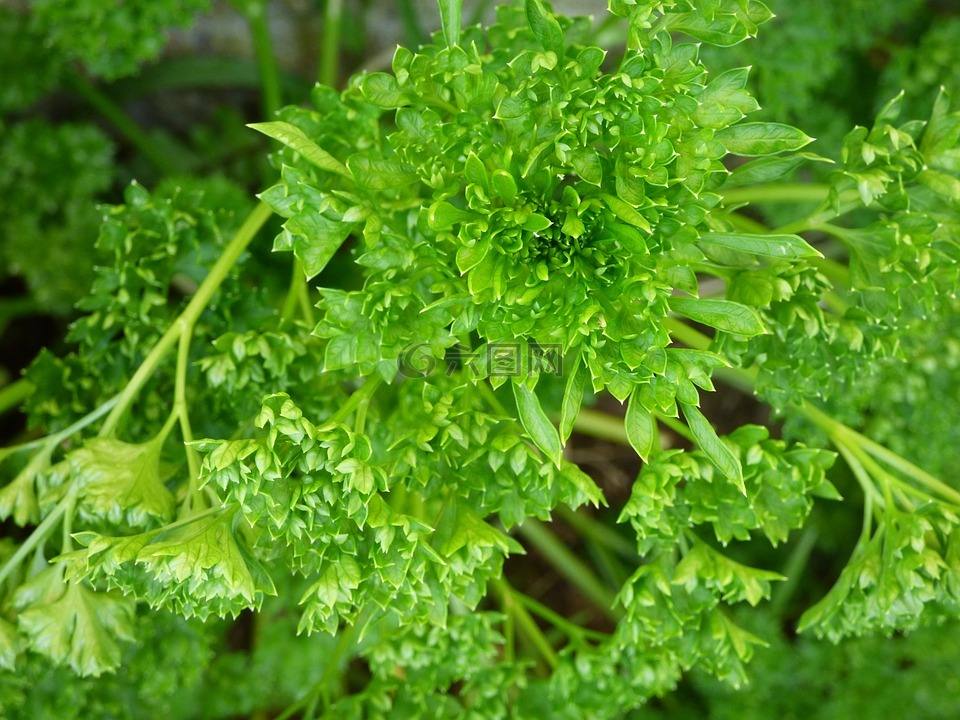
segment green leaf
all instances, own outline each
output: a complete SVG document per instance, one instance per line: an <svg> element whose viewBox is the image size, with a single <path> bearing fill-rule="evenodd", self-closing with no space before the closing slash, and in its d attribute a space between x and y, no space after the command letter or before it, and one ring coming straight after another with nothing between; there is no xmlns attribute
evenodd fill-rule
<svg viewBox="0 0 960 720"><path fill-rule="evenodd" d="M518 409L520 421L527 433L536 444L554 463L559 469L562 459L562 444L557 430L541 407L539 399L535 393L522 384L513 383L514 394Z"/></svg>
<svg viewBox="0 0 960 720"><path fill-rule="evenodd" d="M453 47L458 45L460 40L462 17L462 0L437 0L442 26L445 41L448 47Z"/></svg>
<svg viewBox="0 0 960 720"><path fill-rule="evenodd" d="M392 160L375 159L362 155L354 155L347 159L347 167L351 176L360 187L373 191L382 191L400 188L418 182L419 177L414 168Z"/></svg>
<svg viewBox="0 0 960 720"><path fill-rule="evenodd" d="M633 226L649 232L653 229L644 216L633 207L619 198L608 194L605 194L600 196L604 202L617 218Z"/></svg>
<svg viewBox="0 0 960 720"><path fill-rule="evenodd" d="M588 475L575 463L564 461L561 467L559 477L574 486L580 496L595 507L606 506L607 502L602 492L592 478Z"/></svg>
<svg viewBox="0 0 960 720"><path fill-rule="evenodd" d="M582 364L580 353L575 359L565 386L561 409L560 428L559 432L562 442L566 442L569 438L581 407L586 387L588 372Z"/></svg>
<svg viewBox="0 0 960 720"><path fill-rule="evenodd" d="M560 59L564 58L565 50L563 34L559 24L552 14L548 13L540 0L526 0L525 7L527 20L535 36L542 47L547 51L552 52Z"/></svg>
<svg viewBox="0 0 960 720"><path fill-rule="evenodd" d="M84 445L67 456L71 474L80 489L77 506L80 516L86 519L132 528L149 529L172 519L175 508L175 499L160 479L160 455L162 441L154 440L141 444L131 444L112 438L91 438Z"/></svg>
<svg viewBox="0 0 960 720"><path fill-rule="evenodd" d="M830 159L811 153L799 153L780 157L762 157L743 164L733 169L723 186L724 189L786 180L793 171L809 162L834 163Z"/></svg>
<svg viewBox="0 0 960 720"><path fill-rule="evenodd" d="M284 229L293 236L293 251L302 264L305 275L308 279L316 276L325 268L354 228L354 224L342 221L332 220L319 213L304 213L295 215L284 223Z"/></svg>
<svg viewBox="0 0 960 720"><path fill-rule="evenodd" d="M598 186L602 184L603 175L601 162L598 153L593 148L579 148L573 152L571 159L571 164L576 173L586 182Z"/></svg>
<svg viewBox="0 0 960 720"><path fill-rule="evenodd" d="M814 257L822 257L822 254L797 235L779 234L724 233L715 232L702 234L699 243L707 248L715 247L778 259L798 259Z"/></svg>
<svg viewBox="0 0 960 720"><path fill-rule="evenodd" d="M693 117L703 127L718 129L726 127L738 121L748 113L759 109L757 102L746 89L749 72L749 68L736 68L723 73L710 82L698 98L698 106Z"/></svg>
<svg viewBox="0 0 960 720"><path fill-rule="evenodd" d="M402 90L395 76L382 72L375 72L367 75L363 78L361 85L361 91L366 99L373 104L384 109L396 109L410 104L410 96Z"/></svg>
<svg viewBox="0 0 960 720"><path fill-rule="evenodd" d="M643 461L647 462L653 449L657 432L657 426L652 414L641 404L639 392L634 391L629 398L624 423L628 441Z"/></svg>
<svg viewBox="0 0 960 720"><path fill-rule="evenodd" d="M785 124L769 122L751 122L738 124L716 132L715 139L719 142L732 154L749 157L771 155L782 152L798 150L814 140L796 128Z"/></svg>
<svg viewBox="0 0 960 720"><path fill-rule="evenodd" d="M18 624L27 639L30 649L48 658L57 664L68 664L75 673L81 676L97 676L117 669L121 660L120 640L133 640L134 602L116 593L96 592L79 583L64 583L60 579L58 597L26 605L18 615ZM62 578L63 567L52 567L42 572Z"/></svg>
<svg viewBox="0 0 960 720"><path fill-rule="evenodd" d="M731 301L721 300L675 297L671 297L669 301L671 310L689 319L725 332L750 337L764 333L765 329L759 315L751 308Z"/></svg>
<svg viewBox="0 0 960 720"><path fill-rule="evenodd" d="M268 122L247 124L247 126L276 140L289 147L317 167L350 179L351 175L345 166L329 153L322 149L307 136L301 129L294 125L283 121Z"/></svg>
<svg viewBox="0 0 960 720"><path fill-rule="evenodd" d="M716 466L725 477L737 484L742 493L746 495L742 468L739 460L735 453L720 439L712 425L695 406L680 403L681 409L697 445Z"/></svg>

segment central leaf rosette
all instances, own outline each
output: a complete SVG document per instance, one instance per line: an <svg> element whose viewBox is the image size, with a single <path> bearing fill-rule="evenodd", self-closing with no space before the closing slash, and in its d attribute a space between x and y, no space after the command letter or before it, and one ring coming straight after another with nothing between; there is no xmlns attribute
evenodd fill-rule
<svg viewBox="0 0 960 720"><path fill-rule="evenodd" d="M652 34L614 63L592 41L589 20L554 17L537 2L498 7L499 22L490 27L464 29L458 45L397 49L391 72L360 75L341 95L323 87L314 92L315 110L286 108L278 122L256 126L287 146L278 154L283 180L262 196L287 221L274 247L295 252L311 277L322 271L348 237L364 276L361 289L321 289L319 336L327 338L326 369L350 368L393 381L400 357L415 343L441 361L455 344L479 350L504 343L557 347L586 374L595 390L607 389L622 400L643 386L648 409L677 416L678 387L708 375L717 360L708 353L675 355L664 321L672 311L742 338L764 330L754 310L729 301L699 300L699 274L724 275L724 265L747 266L756 259L706 247L705 236L734 230L712 212L722 204L718 190L729 174L722 162L729 151L754 157L798 149L810 140L796 129L769 123L737 124L758 105L746 90L747 69L736 69L709 80L694 43L674 44L669 33ZM528 387L536 383L536 367L524 369ZM696 392L684 391L682 403L697 404ZM731 239L716 237L713 247Z"/></svg>

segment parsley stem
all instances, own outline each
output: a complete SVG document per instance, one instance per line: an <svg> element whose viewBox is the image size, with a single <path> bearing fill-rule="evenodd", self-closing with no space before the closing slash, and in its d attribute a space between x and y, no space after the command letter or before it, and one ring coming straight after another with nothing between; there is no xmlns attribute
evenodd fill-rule
<svg viewBox="0 0 960 720"><path fill-rule="evenodd" d="M20 406L22 402L35 392L35 386L26 379L21 379L7 385L0 389L0 415L10 410Z"/></svg>
<svg viewBox="0 0 960 720"><path fill-rule="evenodd" d="M572 510L560 504L555 510L558 516L582 535L608 548L628 560L636 561L638 555L636 545L618 532L604 523L584 513Z"/></svg>
<svg viewBox="0 0 960 720"><path fill-rule="evenodd" d="M191 329L185 328L179 339L174 394L174 410L178 418L186 456L189 476L187 492L184 501L187 510L191 509L194 498L197 493L200 471L200 461L198 453L192 445L193 437L186 394L186 386L190 347L192 336Z"/></svg>
<svg viewBox="0 0 960 720"><path fill-rule="evenodd" d="M102 437L115 435L119 422L130 407L141 389L152 376L161 362L185 331L191 331L200 316L243 252L272 214L271 208L260 202L249 215L216 262L181 314L155 344L118 397L98 435Z"/></svg>
<svg viewBox="0 0 960 720"><path fill-rule="evenodd" d="M173 158L170 153L159 147L141 126L135 121L115 102L105 93L80 74L70 74L67 79L67 83L71 90L99 113L163 175L171 175L184 170Z"/></svg>
<svg viewBox="0 0 960 720"><path fill-rule="evenodd" d="M718 192L723 196L725 203L730 204L755 204L778 203L812 202L821 203L829 196L830 186L825 184L805 183L778 183L730 188L725 190L721 188Z"/></svg>
<svg viewBox="0 0 960 720"><path fill-rule="evenodd" d="M630 445L622 419L600 411L584 408L578 413L573 425L575 431L588 436L624 445Z"/></svg>
<svg viewBox="0 0 960 720"><path fill-rule="evenodd" d="M534 546L536 550L548 560L555 569L577 588L584 596L602 610L607 617L615 622L619 620L622 614L615 606L615 597L593 573L586 564L578 558L549 531L546 526L533 518L527 518L518 529L519 533Z"/></svg>
<svg viewBox="0 0 960 720"><path fill-rule="evenodd" d="M78 486L72 485L65 496L36 528L0 570L0 585L2 585L5 581L30 553L37 546L47 538L67 511L73 507Z"/></svg>
<svg viewBox="0 0 960 720"><path fill-rule="evenodd" d="M341 41L342 13L343 5L342 0L326 0L322 30L322 35L318 71L317 77L320 84L333 88L337 87L338 82Z"/></svg>
<svg viewBox="0 0 960 720"><path fill-rule="evenodd" d="M249 25L260 77L262 107L266 117L272 120L283 105L281 84L267 18L267 3L262 0L251 0L240 4Z"/></svg>
<svg viewBox="0 0 960 720"><path fill-rule="evenodd" d="M311 326L315 323L313 308L310 302L308 282L305 275L302 263L298 258L294 257L290 283L281 314L282 319L289 320L293 318L298 306L304 320Z"/></svg>
<svg viewBox="0 0 960 720"><path fill-rule="evenodd" d="M370 377L356 390L351 395L344 404L325 424L338 424L343 423L356 410L363 404L368 403L370 399L382 383L384 381L378 376Z"/></svg>
<svg viewBox="0 0 960 720"><path fill-rule="evenodd" d="M526 609L518 600L513 589L504 578L493 578L490 582L496 592L500 595L503 606L509 609L509 613L516 621L523 633L537 649L551 670L555 670L559 665L559 659L553 647Z"/></svg>
<svg viewBox="0 0 960 720"><path fill-rule="evenodd" d="M604 633L585 628L571 622L558 613L524 593L511 588L511 596L531 612L563 632L572 639L579 640L588 638L598 641L606 640L609 636Z"/></svg>

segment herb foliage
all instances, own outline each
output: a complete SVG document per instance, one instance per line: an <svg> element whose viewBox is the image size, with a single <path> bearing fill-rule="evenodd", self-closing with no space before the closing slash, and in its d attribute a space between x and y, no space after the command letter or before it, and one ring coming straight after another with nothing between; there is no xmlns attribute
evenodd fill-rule
<svg viewBox="0 0 960 720"><path fill-rule="evenodd" d="M906 631L960 615L960 491L946 481L956 445L957 289L960 277L960 116L942 87L922 120L905 114L917 101L900 93L844 136L832 158L791 122L789 101L761 110L752 88L785 99L776 62L739 66L773 14L758 0L611 0L606 23L557 15L541 0L501 4L489 25L468 23L460 2L440 2L440 31L418 49L398 48L388 71L358 72L340 89L317 84L306 103L283 107L261 2L238 3L257 39L267 116L249 126L272 141L270 178L255 203L230 179L173 177L149 133L116 125L165 179L151 190L134 182L96 218L92 202L111 188L112 140L94 126L9 117L0 182L4 260L48 313L73 316L63 349L40 351L21 380L0 391L0 410L23 407L29 429L0 452L0 516L9 532L0 545L0 709L4 717L165 716L619 718L676 689L686 674L723 718L732 697L706 676L740 687L757 655L760 698L783 682L761 653L788 654L784 623L804 634L797 647L820 658L823 636L856 654L877 640L847 641L851 636ZM89 78L119 78L158 53L163 29L206 3L131 3L105 15L101 4L36 1L27 15L3 10L0 37L34 32L63 58L29 60L30 47L6 45L0 67L26 67L33 75L0 91L0 113L18 112L59 82L117 121L118 107ZM623 492L575 461L578 435L615 438L635 453L638 471ZM709 400L720 387L757 395L786 423L730 428ZM800 582L826 517L838 520L825 549L843 557L828 586ZM522 562L546 564L579 606L564 609L523 582ZM901 6L883 3L859 42L896 26ZM64 238L59 261L78 268L70 277L37 249L39 238ZM232 627L253 627L248 652L226 652ZM587 561L562 542L557 519L577 533ZM599 397L622 404L622 419L588 407ZM922 63L940 37L932 34L905 63ZM802 97L812 97L828 70L806 76ZM514 348L517 370L503 373L501 349ZM607 26L616 27L620 44L599 44ZM94 42L97 23L109 23L108 43ZM77 241L98 224L95 248ZM328 2L325 20L336 24L339 3Z"/></svg>

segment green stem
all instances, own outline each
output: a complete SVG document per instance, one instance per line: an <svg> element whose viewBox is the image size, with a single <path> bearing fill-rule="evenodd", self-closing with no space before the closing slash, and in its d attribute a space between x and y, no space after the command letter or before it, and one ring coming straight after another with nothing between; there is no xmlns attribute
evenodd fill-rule
<svg viewBox="0 0 960 720"><path fill-rule="evenodd" d="M277 720L289 720L298 710L305 708L304 717L313 717L318 702L322 697L326 706L330 705L329 687L333 680L341 673L345 658L350 650L355 647L357 637L363 620L358 618L357 622L341 630L333 650L319 679L305 696L293 704L274 719Z"/></svg>
<svg viewBox="0 0 960 720"><path fill-rule="evenodd" d="M821 225L854 209L863 205L861 198L856 190L849 190L841 193L837 208L830 206L816 211L810 215L771 231L778 234L793 234L817 228Z"/></svg>
<svg viewBox="0 0 960 720"><path fill-rule="evenodd" d="M243 252L272 214L270 208L260 202L250 214L227 246L181 314L155 344L117 399L100 432L99 436L112 436L116 434L118 424L144 385L152 376L163 359L178 341L185 329L192 329L211 299Z"/></svg>
<svg viewBox="0 0 960 720"><path fill-rule="evenodd" d="M692 349L701 350L708 350L712 344L713 340L706 335L696 330L677 318L670 316L666 316L662 321L664 326L673 337Z"/></svg>
<svg viewBox="0 0 960 720"><path fill-rule="evenodd" d="M574 431L592 437L613 442L621 445L628 446L629 442L624 426L623 419L600 411L585 408L580 410L574 422Z"/></svg>
<svg viewBox="0 0 960 720"><path fill-rule="evenodd" d="M76 485L70 488L67 494L35 529L26 540L0 570L0 584L1 586L12 573L33 550L51 534L56 525L60 520L73 505L76 493Z"/></svg>
<svg viewBox="0 0 960 720"><path fill-rule="evenodd" d="M511 586L503 578L494 578L490 582L496 592L500 595L503 606L509 609L509 614L514 617L521 630L524 634L538 650L546 663L553 670L559 666L559 659L553 647L522 604L517 599Z"/></svg>
<svg viewBox="0 0 960 720"><path fill-rule="evenodd" d="M73 74L67 78L67 83L71 90L96 110L152 164L162 175L172 175L181 170L167 152L160 148L150 136L117 104L107 95L81 75Z"/></svg>
<svg viewBox="0 0 960 720"><path fill-rule="evenodd" d="M334 425L342 423L356 410L360 407L362 403L367 403L382 383L381 377L373 376L375 377L368 377L362 386L352 393L350 397L344 404L327 422Z"/></svg>
<svg viewBox="0 0 960 720"><path fill-rule="evenodd" d="M512 597L528 610L545 621L550 623L574 640L591 639L598 641L603 641L609 638L607 634L585 628L568 620L558 613L523 593L512 589Z"/></svg>
<svg viewBox="0 0 960 720"><path fill-rule="evenodd" d="M813 266L830 280L835 286L839 286L845 288L851 288L852 286L850 271L847 266L829 258L811 258L810 261Z"/></svg>
<svg viewBox="0 0 960 720"><path fill-rule="evenodd" d="M781 574L785 577L785 581L774 588L771 601L770 608L774 615L779 617L792 597L793 597L800 585L803 570L807 565L819 534L819 528L814 525L808 525L803 531L789 556Z"/></svg>
<svg viewBox="0 0 960 720"><path fill-rule="evenodd" d="M342 0L326 0L318 72L318 79L320 83L329 87L337 87L339 71L340 43L343 5Z"/></svg>
<svg viewBox="0 0 960 720"><path fill-rule="evenodd" d="M945 483L894 452L843 424L835 420L813 406L806 405L796 409L809 420L822 429L832 438L837 437L848 440L855 445L863 448L866 452L933 491L937 492L954 504L960 504L960 492Z"/></svg>
<svg viewBox="0 0 960 720"><path fill-rule="evenodd" d="M750 233L762 234L766 234L770 232L770 228L756 220L738 212L730 212L727 216L728 220L732 223L735 229Z"/></svg>
<svg viewBox="0 0 960 720"><path fill-rule="evenodd" d="M192 337L192 328L183 328L179 341L175 382L174 407L178 418L187 461L189 475L187 493L183 503L188 513L191 509L197 492L200 472L200 459L198 453L192 445L193 437L186 394L186 385L190 346Z"/></svg>
<svg viewBox="0 0 960 720"><path fill-rule="evenodd" d="M678 419L657 412L655 415L656 420L668 427L680 436L691 442L695 442L693 435L687 425Z"/></svg>
<svg viewBox="0 0 960 720"><path fill-rule="evenodd" d="M719 190L726 204L750 204L812 202L821 203L828 197L830 188L827 184L782 183L778 184L756 185Z"/></svg>
<svg viewBox="0 0 960 720"><path fill-rule="evenodd" d="M272 41L267 20L267 2L255 0L251 2L245 2L242 9L250 27L260 78L263 111L266 118L273 119L283 105L281 83Z"/></svg>
<svg viewBox="0 0 960 720"><path fill-rule="evenodd" d="M305 276L302 263L298 258L294 257L292 273L287 294L281 313L282 318L288 320L293 318L298 309L306 322L312 326L315 322L313 307L310 302L308 282Z"/></svg>
<svg viewBox="0 0 960 720"><path fill-rule="evenodd" d="M607 547L628 560L636 561L638 556L636 545L612 528L587 514L574 511L560 504L555 510L556 514L565 522L576 530L583 536Z"/></svg>
<svg viewBox="0 0 960 720"><path fill-rule="evenodd" d="M407 43L412 47L416 47L424 44L425 36L419 24L416 9L412 0L399 0L399 13Z"/></svg>
<svg viewBox="0 0 960 720"><path fill-rule="evenodd" d="M25 379L21 379L0 388L0 415L19 407L28 397L34 393L36 389L34 385Z"/></svg>
<svg viewBox="0 0 960 720"><path fill-rule="evenodd" d="M567 548L541 523L533 518L527 518L517 531L563 576L577 588L584 596L602 610L607 617L615 622L619 620L622 614L615 606L615 595L603 585L602 581L594 575L590 568L578 558Z"/></svg>

